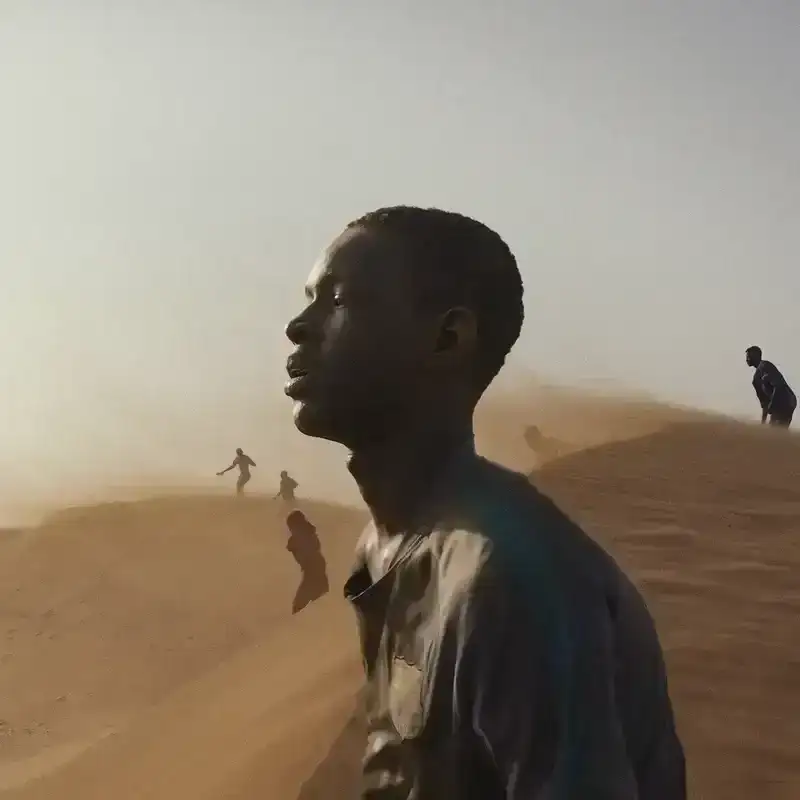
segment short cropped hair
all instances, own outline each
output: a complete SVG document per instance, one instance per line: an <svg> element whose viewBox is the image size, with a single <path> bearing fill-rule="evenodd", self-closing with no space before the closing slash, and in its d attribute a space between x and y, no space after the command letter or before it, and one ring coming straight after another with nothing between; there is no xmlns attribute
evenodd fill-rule
<svg viewBox="0 0 800 800"><path fill-rule="evenodd" d="M762 350L759 346L754 345L747 348L746 354L755 356L759 360L763 357Z"/></svg>
<svg viewBox="0 0 800 800"><path fill-rule="evenodd" d="M422 291L426 299L445 306L464 305L475 313L479 332L478 341L480 361L476 366L476 378L481 392L485 390L501 369L507 356L520 334L524 317L522 280L515 257L501 236L483 223L464 215L439 209L408 206L383 207L366 214L350 223L348 229L358 227L389 232L398 235L410 249L415 266L419 268Z"/></svg>

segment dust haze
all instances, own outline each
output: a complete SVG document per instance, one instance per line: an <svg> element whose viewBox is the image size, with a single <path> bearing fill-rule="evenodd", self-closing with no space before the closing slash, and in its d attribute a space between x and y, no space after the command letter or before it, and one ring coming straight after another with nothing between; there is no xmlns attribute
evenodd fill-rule
<svg viewBox="0 0 800 800"><path fill-rule="evenodd" d="M77 431L73 458L64 458L64 440L54 433L55 441L5 471L0 498L0 525L32 524L46 512L67 505L169 493L230 492L235 476L216 477L216 472L230 464L236 448L241 447L258 462L247 490L269 494L277 491L279 474L284 468L300 482L299 494L344 503L358 503L360 498L345 467L346 451L338 445L307 439L296 432L291 421L291 404L277 383L270 392L263 385L255 397L230 399L224 390L204 398L187 397L185 411L151 397L133 385L113 384L102 389L100 373L91 397L93 403L103 402L103 415ZM511 365L480 403L476 420L476 442L490 456L502 456L512 467L525 471L540 460L525 443L524 431L533 424L560 441L566 450L598 444L613 439L647 432L693 412L659 404L643 395L609 385L587 389L553 386ZM147 372L140 380L148 384Z"/></svg>
<svg viewBox="0 0 800 800"><path fill-rule="evenodd" d="M690 795L705 800L797 800L800 794L800 451L797 437L687 406L758 418L743 349L756 341L798 387L799 207L796 170L800 115L799 3L511 2L495 7L472 0L398 4L172 3L74 2L2 4L0 30L0 278L0 386L0 800L334 800L351 797L363 743L354 709L361 680L356 631L341 591L365 514L340 447L299 436L282 392L285 320L303 304L302 284L321 247L349 220L380 205L408 202L466 212L498 229L516 254L525 284L527 322L510 362L477 411L477 445L483 453L530 476L612 553L641 588L658 624L689 770ZM282 469L298 480L299 507L311 525L299 547L274 496ZM217 478L239 446L258 463L243 498L234 498L235 471Z"/></svg>
<svg viewBox="0 0 800 800"><path fill-rule="evenodd" d="M341 589L366 511L337 488L347 483L342 451L303 440L292 428L289 407L265 415L284 431L286 451L267 450L268 437L240 442L260 465L244 499L233 497L233 484L176 473L170 482L94 488L104 502L85 503L86 490L59 509L50 508L33 527L6 530L0 539L0 692L5 699L0 723L0 796L9 800L125 800L145 796L154 800L260 800L271 797L317 800L353 796L362 740L355 705L360 679L357 640ZM613 553L639 584L656 618L668 660L673 698L686 747L692 796L789 800L797 796L800 754L800 639L792 635L800 609L800 487L800 449L796 437L605 388L592 393L547 385L520 374L507 376L479 408L477 439L482 452L529 474ZM299 481L299 506L313 527L315 571L324 581L309 595L308 573L291 544L284 508L272 500L281 466ZM171 420L150 419L170 448L185 445ZM545 456L530 449L524 430L533 425L551 446ZM209 473L230 462L221 442L207 448Z"/></svg>

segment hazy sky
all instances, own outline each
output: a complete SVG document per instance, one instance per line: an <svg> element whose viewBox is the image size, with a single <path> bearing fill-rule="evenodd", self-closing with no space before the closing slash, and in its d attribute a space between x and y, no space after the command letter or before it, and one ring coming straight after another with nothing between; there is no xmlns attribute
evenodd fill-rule
<svg viewBox="0 0 800 800"><path fill-rule="evenodd" d="M517 254L526 283L527 322L514 360L560 382L612 379L682 402L753 416L757 410L742 350L756 341L800 387L800 4L793 0L604 0L502 0L496 6L475 0L250 2L117 2L4 0L0 5L0 347L0 503L44 494L67 484L212 476L241 445L272 469L318 452L332 464L340 455L293 433L283 395L284 321L303 304L302 284L317 253L347 220L375 206L400 203L445 206L480 218L500 231ZM262 470L258 485L268 487L274 477Z"/></svg>

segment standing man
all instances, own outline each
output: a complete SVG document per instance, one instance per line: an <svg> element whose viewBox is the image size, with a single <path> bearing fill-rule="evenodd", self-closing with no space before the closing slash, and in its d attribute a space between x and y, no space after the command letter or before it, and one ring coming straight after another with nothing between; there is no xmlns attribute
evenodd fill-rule
<svg viewBox="0 0 800 800"><path fill-rule="evenodd" d="M774 364L763 359L761 347L752 346L746 349L746 362L749 366L754 368L753 385L762 410L761 423L766 423L768 416L770 425L789 428L797 403L797 398L782 374Z"/></svg>
<svg viewBox="0 0 800 800"><path fill-rule="evenodd" d="M249 456L245 454L241 448L236 448L236 457L230 466L217 473L219 477L238 466L239 470L239 476L237 480L236 487L237 495L241 495L245 486L251 478L250 467L256 467L255 463Z"/></svg>
<svg viewBox="0 0 800 800"><path fill-rule="evenodd" d="M344 589L358 619L368 690L363 799L390 800L685 800L684 754L675 730L661 649L653 623L640 595L611 558L523 476L477 456L473 440L473 410L518 337L523 320L522 283L514 256L497 233L471 218L439 210L396 206L375 211L350 224L322 255L306 284L306 308L287 325L287 335L296 348L287 363L295 426L304 434L341 443L350 450L349 468L373 517L358 546L356 566Z"/></svg>

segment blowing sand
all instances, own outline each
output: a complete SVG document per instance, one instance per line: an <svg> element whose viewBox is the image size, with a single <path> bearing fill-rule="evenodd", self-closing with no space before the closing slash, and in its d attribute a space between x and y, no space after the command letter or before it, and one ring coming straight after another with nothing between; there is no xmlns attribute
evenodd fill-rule
<svg viewBox="0 0 800 800"><path fill-rule="evenodd" d="M187 494L67 509L34 528L0 534L0 796L5 800L269 800L353 797L361 746L359 722L351 717L360 680L356 635L341 589L365 514L359 510L312 502L300 503L320 539L332 590L291 614L302 575L298 564L286 548L288 533L278 503L262 497L228 498ZM527 472L611 551L642 588L658 624L667 655L673 697L687 753L692 798L798 800L800 790L800 444L795 437L649 404L572 396L537 404L535 418L515 399L499 397L479 413L479 446L486 454ZM553 444L546 459L530 451L522 432L534 422Z"/></svg>

